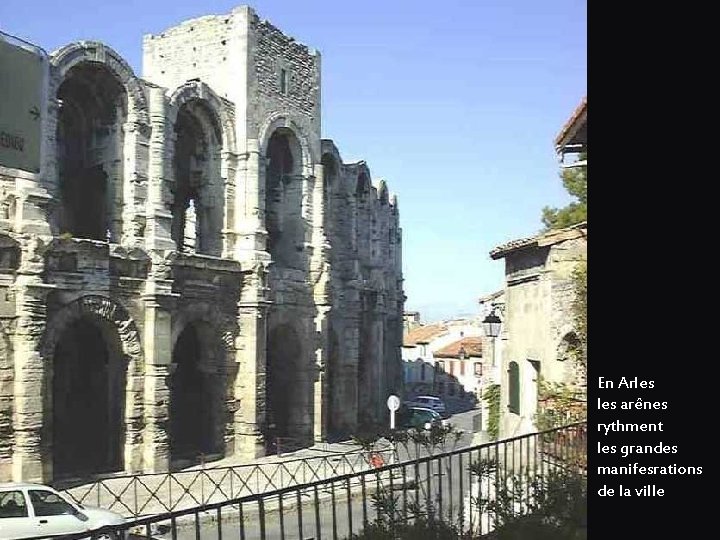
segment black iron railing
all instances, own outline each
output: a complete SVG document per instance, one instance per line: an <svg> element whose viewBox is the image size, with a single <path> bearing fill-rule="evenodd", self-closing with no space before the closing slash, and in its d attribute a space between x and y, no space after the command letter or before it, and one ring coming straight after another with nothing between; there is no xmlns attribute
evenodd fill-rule
<svg viewBox="0 0 720 540"><path fill-rule="evenodd" d="M188 538L293 539L349 538L372 524L398 528L421 519L451 524L464 533L471 532L476 539L488 533L501 523L498 516L515 513L521 515L532 512L540 498L540 480L562 471L571 471L581 476L585 474L586 426L585 422L543 432L530 434L399 463L280 488L139 519L95 532L126 539ZM89 537L87 533L65 536L68 540Z"/></svg>
<svg viewBox="0 0 720 540"><path fill-rule="evenodd" d="M77 503L105 508L120 514L127 518L136 518L206 505L212 503L219 503L245 496L261 494L279 489L370 469L374 466L367 452L358 450L344 453L331 453L310 457L243 465L193 469L173 472L126 475L117 475L61 490ZM391 451L388 447L378 451L388 462Z"/></svg>

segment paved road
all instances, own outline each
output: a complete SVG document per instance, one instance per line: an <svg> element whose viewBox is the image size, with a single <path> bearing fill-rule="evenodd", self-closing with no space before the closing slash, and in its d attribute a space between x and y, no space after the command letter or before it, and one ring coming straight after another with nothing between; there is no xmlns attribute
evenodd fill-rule
<svg viewBox="0 0 720 540"><path fill-rule="evenodd" d="M471 477L467 468L468 456L444 460L440 468L436 461L430 469L424 464L416 469L412 466L405 468L404 483L402 471L397 471L391 480L387 473L383 477L374 474L366 477L364 505L361 485L357 483L351 484L349 498L346 483L336 483L332 491L328 485L318 490L316 503L314 492L305 493L299 506L294 493L283 498L283 512L279 511L278 498L264 501L264 523L261 523L258 503L248 504L243 507L243 528L247 540L262 538L261 531L263 526L266 539L308 540L318 538L317 529L319 524L322 538L345 538L362 527L363 518L373 522L376 516L372 498L379 486L389 492L392 483L398 513L410 507L416 501L425 508L429 499L437 510L446 515L451 511L455 517L468 499L471 483ZM465 432L457 442L448 444L446 450L463 447L480 442L472 432L473 417L478 411L469 411L451 417L450 422ZM220 522L223 538L240 538L241 525L237 508L233 511L223 510ZM201 516L199 523L200 536L203 540L219 538L217 518L217 514ZM178 528L177 540L196 539L195 518L191 517ZM407 452L400 450L400 459L404 460L415 456L419 450L410 445ZM161 539L171 538L170 533L156 535Z"/></svg>

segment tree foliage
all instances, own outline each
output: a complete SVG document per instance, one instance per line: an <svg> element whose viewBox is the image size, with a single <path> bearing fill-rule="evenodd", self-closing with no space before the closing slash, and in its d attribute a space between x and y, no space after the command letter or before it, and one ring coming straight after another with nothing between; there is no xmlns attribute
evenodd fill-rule
<svg viewBox="0 0 720 540"><path fill-rule="evenodd" d="M561 174L563 184L568 193L577 199L561 209L546 207L543 210L542 221L547 230L565 228L587 220L587 167L565 168ZM580 155L580 160L587 160L587 152Z"/></svg>
<svg viewBox="0 0 720 540"><path fill-rule="evenodd" d="M489 416L488 421L488 433L492 441L493 440L497 440L499 433L500 407L501 389L500 384L494 384L486 388L481 398L486 401L488 405L488 412Z"/></svg>
<svg viewBox="0 0 720 540"><path fill-rule="evenodd" d="M578 344L574 353L576 362L586 376L587 370L587 263L583 262L578 265L573 274L573 284L575 295L572 307L574 321L575 331L578 338Z"/></svg>

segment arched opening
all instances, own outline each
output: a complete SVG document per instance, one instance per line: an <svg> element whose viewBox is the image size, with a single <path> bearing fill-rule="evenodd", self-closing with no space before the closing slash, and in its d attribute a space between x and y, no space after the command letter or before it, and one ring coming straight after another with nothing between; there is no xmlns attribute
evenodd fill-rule
<svg viewBox="0 0 720 540"><path fill-rule="evenodd" d="M123 183L123 128L127 107L127 95L123 86L103 63L82 62L69 70L57 93L59 112L57 128L57 154L61 203L58 219L59 233L68 233L75 237L107 241L119 241L122 233Z"/></svg>
<svg viewBox="0 0 720 540"><path fill-rule="evenodd" d="M187 325L179 336L173 350L172 374L170 388L170 429L169 433L171 460L175 462L187 460L195 461L199 457L221 452L218 425L222 421L219 408L223 402L223 388L214 359L214 354L208 343L210 329L203 323L192 323Z"/></svg>
<svg viewBox="0 0 720 540"><path fill-rule="evenodd" d="M361 291L362 314L360 319L358 353L358 378L357 385L358 389L357 398L358 423L363 424L369 424L377 420L378 387L381 377L378 364L379 360L379 351L375 340L377 321L372 317L377 301L377 293L370 291Z"/></svg>
<svg viewBox="0 0 720 540"><path fill-rule="evenodd" d="M265 180L265 225L268 232L267 249L276 265L289 268L302 268L304 260L303 255L305 236L305 225L302 215L303 187L302 164L302 152L298 141L293 132L285 128L280 128L273 133L267 145Z"/></svg>
<svg viewBox="0 0 720 540"><path fill-rule="evenodd" d="M116 330L110 324L84 315L67 325L55 347L52 366L53 456L53 473L55 478L76 477L122 470L126 365Z"/></svg>
<svg viewBox="0 0 720 540"><path fill-rule="evenodd" d="M224 212L223 182L221 177L220 164L221 133L208 108L198 100L192 100L182 105L178 112L175 128L176 135L173 164L175 179L172 211L173 217L171 234L179 252L198 253L219 256L222 251L222 239L221 235Z"/></svg>
<svg viewBox="0 0 720 540"><path fill-rule="evenodd" d="M328 352L327 361L327 402L329 423L328 427L331 435L340 435L346 427L343 422L343 412L345 408L343 405L344 386L344 382L341 377L340 358L340 349L337 334L332 327L329 332Z"/></svg>
<svg viewBox="0 0 720 540"><path fill-rule="evenodd" d="M338 188L339 167L336 160L332 154L327 153L322 156L321 163L323 166L324 174L323 197L325 211L326 223L331 222L331 218L333 203L333 195Z"/></svg>
<svg viewBox="0 0 720 540"><path fill-rule="evenodd" d="M567 384L583 384L585 380L583 367L579 359L582 352L582 343L575 332L569 332L562 339L558 347L557 360L562 366L562 379Z"/></svg>
<svg viewBox="0 0 720 540"><path fill-rule="evenodd" d="M311 401L309 398L312 392L312 385L307 379L307 374L303 368L303 351L297 332L290 325L282 325L272 330L268 336L267 349L267 379L266 388L267 410L267 438L270 448L273 448L278 439L288 439L290 443L304 440L307 435L307 427L311 425L312 413L309 409Z"/></svg>
<svg viewBox="0 0 720 540"><path fill-rule="evenodd" d="M355 243L359 256L366 261L370 258L371 234L370 225L363 226L363 224L372 224L373 229L376 223L372 223L372 218L370 201L371 183L369 177L366 171L362 170L358 176L355 193L356 197L356 219L357 225L355 231L356 238Z"/></svg>
<svg viewBox="0 0 720 540"><path fill-rule="evenodd" d="M356 197L360 200L364 202L369 194L370 192L370 181L365 171L362 171L359 175L357 180L356 189Z"/></svg>

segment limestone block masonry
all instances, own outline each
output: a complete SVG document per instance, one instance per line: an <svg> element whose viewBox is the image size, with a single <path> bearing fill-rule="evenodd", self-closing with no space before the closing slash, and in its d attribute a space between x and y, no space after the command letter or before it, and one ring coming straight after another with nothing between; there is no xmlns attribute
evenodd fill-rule
<svg viewBox="0 0 720 540"><path fill-rule="evenodd" d="M61 481L117 472L157 472L233 454L248 460L277 450L350 434L362 422L383 418L387 394L400 391L403 311L402 240L397 200L383 180L373 181L366 162L344 163L333 141L320 139L320 55L259 18L250 7L238 7L228 15L199 17L143 39L143 78L113 49L97 41L74 42L52 53L47 72L47 102L43 115L42 169L38 174L0 168L0 481Z"/></svg>

